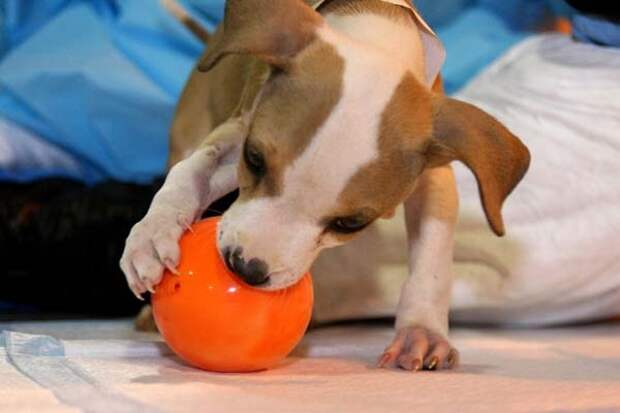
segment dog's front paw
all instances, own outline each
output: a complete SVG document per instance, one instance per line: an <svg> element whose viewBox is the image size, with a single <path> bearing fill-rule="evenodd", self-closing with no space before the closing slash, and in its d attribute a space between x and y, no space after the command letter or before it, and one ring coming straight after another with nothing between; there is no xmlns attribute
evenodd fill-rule
<svg viewBox="0 0 620 413"><path fill-rule="evenodd" d="M148 213L146 217L133 227L126 241L125 248L120 263L121 268L125 274L129 287L139 300L146 291L153 293L156 285L160 282L165 269L175 272L180 258L179 240L184 231L192 222L186 218L168 213L152 211Z"/></svg>
<svg viewBox="0 0 620 413"><path fill-rule="evenodd" d="M458 353L451 345L446 338L441 335L421 326L408 326L400 329L397 333L395 338L389 346L385 350L378 363L378 367L396 367L411 371L417 371L422 369L431 370L450 369L454 367L458 364Z"/></svg>

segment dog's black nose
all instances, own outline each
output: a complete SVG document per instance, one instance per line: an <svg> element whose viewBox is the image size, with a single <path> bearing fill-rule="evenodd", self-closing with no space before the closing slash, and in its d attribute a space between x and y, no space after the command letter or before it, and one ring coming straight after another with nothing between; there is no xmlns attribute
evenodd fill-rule
<svg viewBox="0 0 620 413"><path fill-rule="evenodd" d="M247 262L242 258L242 248L237 248L233 249L227 248L224 252L225 261L229 269L238 275L248 284L254 286L261 285L268 281L268 267L265 262L256 258L253 258Z"/></svg>

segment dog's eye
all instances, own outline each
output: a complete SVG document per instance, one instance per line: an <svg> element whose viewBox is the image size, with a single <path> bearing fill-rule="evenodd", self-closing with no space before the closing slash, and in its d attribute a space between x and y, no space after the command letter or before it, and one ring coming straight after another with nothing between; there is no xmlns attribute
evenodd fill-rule
<svg viewBox="0 0 620 413"><path fill-rule="evenodd" d="M341 217L333 219L328 225L328 229L334 232L342 233L346 234L349 233L353 233L361 230L368 226L370 222L366 219L360 216L352 216L350 217Z"/></svg>
<svg viewBox="0 0 620 413"><path fill-rule="evenodd" d="M248 168L254 175L259 177L264 175L266 171L266 166L264 158L262 154L255 148L253 146L246 143L244 150L244 159Z"/></svg>

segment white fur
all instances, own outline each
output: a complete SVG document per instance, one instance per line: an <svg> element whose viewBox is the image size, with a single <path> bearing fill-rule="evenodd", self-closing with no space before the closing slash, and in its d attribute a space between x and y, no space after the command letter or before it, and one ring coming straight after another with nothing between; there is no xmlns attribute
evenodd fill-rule
<svg viewBox="0 0 620 413"><path fill-rule="evenodd" d="M405 203L405 209L409 248L410 278L404 283L397 311L396 327L401 328L416 325L423 326L447 338L448 330L448 316L451 296L454 228L456 223L458 207L458 195L456 191L455 178L451 167L447 165L442 167L427 169L419 179L417 188Z"/></svg>
<svg viewBox="0 0 620 413"><path fill-rule="evenodd" d="M448 332L448 316L452 278L451 270L452 262L453 223L442 221L428 216L420 224L420 233L410 241L410 260L411 270L409 279L404 283L397 312L397 328L413 325L422 325L446 336Z"/></svg>

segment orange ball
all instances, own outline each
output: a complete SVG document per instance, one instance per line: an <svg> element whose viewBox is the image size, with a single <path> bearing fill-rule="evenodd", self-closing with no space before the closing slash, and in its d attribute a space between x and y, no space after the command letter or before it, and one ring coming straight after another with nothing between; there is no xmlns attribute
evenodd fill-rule
<svg viewBox="0 0 620 413"><path fill-rule="evenodd" d="M155 321L162 336L175 353L191 365L207 370L221 372L246 372L262 370L274 366L288 355L302 338L311 318L313 299L312 281L309 272L296 284L283 290L267 291L256 289L244 283L228 269L218 253L215 240L219 219L211 218L195 224L180 240L181 258L177 275L166 272L152 297L152 302Z"/></svg>

